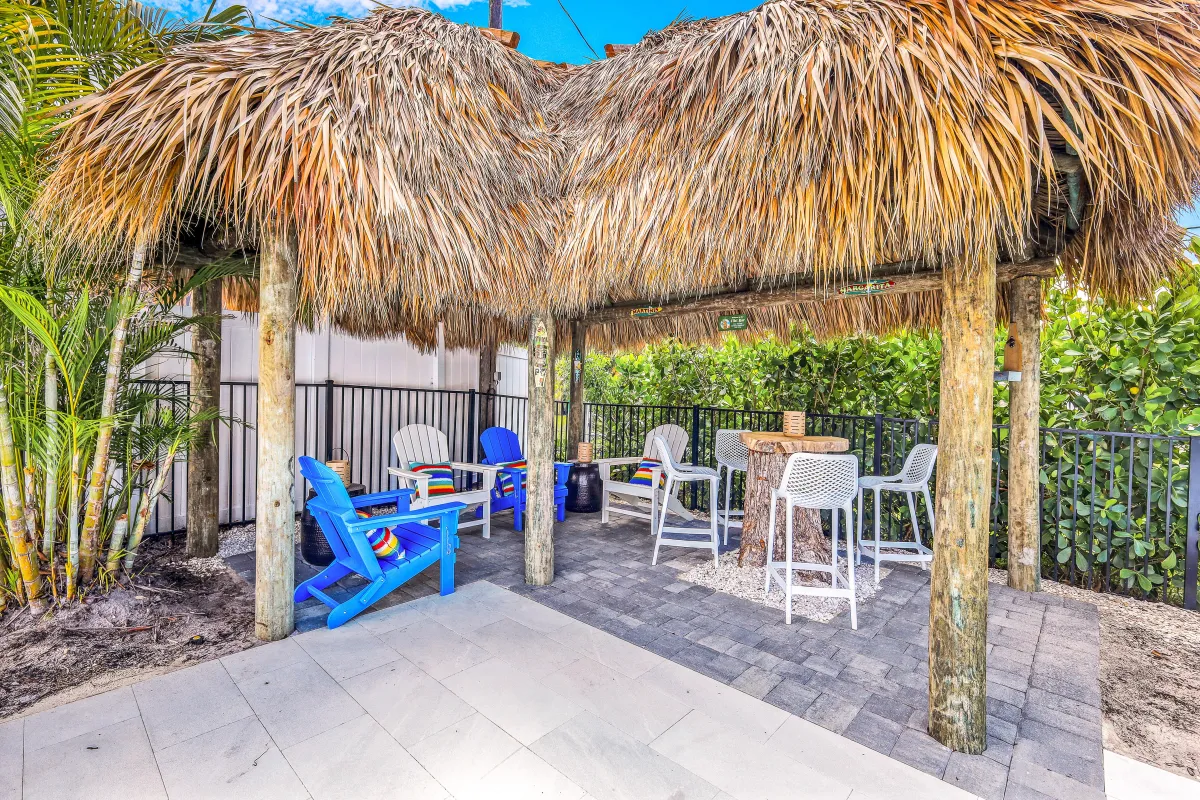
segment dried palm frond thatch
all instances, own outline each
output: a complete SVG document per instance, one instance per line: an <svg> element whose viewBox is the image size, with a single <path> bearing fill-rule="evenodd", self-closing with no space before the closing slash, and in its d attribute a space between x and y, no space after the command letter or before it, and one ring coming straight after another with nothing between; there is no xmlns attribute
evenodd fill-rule
<svg viewBox="0 0 1200 800"><path fill-rule="evenodd" d="M814 275L821 285L865 277L878 265L897 262L960 270L997 250L1002 261L1061 255L1065 274L1091 291L1115 298L1145 294L1173 268L1181 233L1171 218L1200 185L1200 0L775 0L746 13L671 26L609 59L578 67L544 67L479 32L418 9L390 9L325 28L257 33L219 44L190 47L141 69L75 109L39 213L75 243L162 241L197 221L232 226L249 250L265 228L297 235L302 309L312 319L332 318L342 330L428 342L439 321L456 340L507 326L535 308L571 317L607 303L706 293L724 286L769 286L784 276ZM936 325L933 296L794 305L756 314L763 330L799 320L818 332ZM639 329L707 335L711 320L612 324L609 341L643 341Z"/></svg>
<svg viewBox="0 0 1200 800"><path fill-rule="evenodd" d="M124 76L109 90L90 97L73 110L55 167L39 206L42 218L60 234L98 249L142 241L167 241L198 218L231 228L243 246L253 249L263 230L288 231L297 239L301 301L316 313L370 321L410 313L418 326L449 303L485 303L498 313L523 312L533 300L554 305L545 292L544 267L555 227L559 147L542 114L544 95L558 82L532 61L480 32L420 9L404 7L325 27L258 32L222 42L187 47Z"/></svg>
<svg viewBox="0 0 1200 800"><path fill-rule="evenodd" d="M565 180L569 218L558 239L558 259L594 277L596 290L612 300L655 297L807 271L831 280L864 277L873 265L910 260L933 265L971 263L971 255L997 246L1004 260L1062 252L1068 275L1094 291L1119 296L1143 293L1174 266L1181 234L1171 218L1200 185L1200 8L1196 0L804 0L778 0L734 16L673 26L621 54L571 73L556 96L556 116L570 143Z"/></svg>

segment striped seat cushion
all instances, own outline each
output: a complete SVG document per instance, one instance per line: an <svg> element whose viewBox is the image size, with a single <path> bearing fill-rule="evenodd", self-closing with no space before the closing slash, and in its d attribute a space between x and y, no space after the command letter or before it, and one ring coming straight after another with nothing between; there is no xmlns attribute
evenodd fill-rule
<svg viewBox="0 0 1200 800"><path fill-rule="evenodd" d="M652 470L657 467L661 468L661 462L654 459L643 458L629 482L631 485L651 486L653 477ZM661 488L665 486L665 473L660 473L659 486Z"/></svg>
<svg viewBox="0 0 1200 800"><path fill-rule="evenodd" d="M429 496L449 495L455 492L452 468L450 462L427 463L421 462L410 462L410 470L414 472L429 475L429 481L428 492Z"/></svg>
<svg viewBox="0 0 1200 800"><path fill-rule="evenodd" d="M514 491L514 483L511 474L499 473L498 478L502 494L506 496L512 495ZM525 459L508 462L500 462L495 466L510 468L526 469L527 465ZM521 487L525 488L527 481L527 473L523 473L521 479Z"/></svg>
<svg viewBox="0 0 1200 800"><path fill-rule="evenodd" d="M404 558L405 552L398 537L394 534L394 529L382 527L368 533L367 538L377 559L381 561L395 561ZM361 518L371 518L370 514L359 509L356 514Z"/></svg>

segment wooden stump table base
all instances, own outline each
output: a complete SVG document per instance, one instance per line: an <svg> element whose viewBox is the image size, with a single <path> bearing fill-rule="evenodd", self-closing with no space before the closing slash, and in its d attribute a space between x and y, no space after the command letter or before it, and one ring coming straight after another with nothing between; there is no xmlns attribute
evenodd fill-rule
<svg viewBox="0 0 1200 800"><path fill-rule="evenodd" d="M766 561L766 540L773 491L780 486L788 458L794 452L830 453L844 452L849 449L849 441L840 437L812 436L790 437L778 432L771 433L743 432L741 436L749 451L744 523L738 560L739 566L763 566ZM795 524L793 535L793 560L820 563L828 561L828 543L823 534L819 511L798 509L793 512ZM786 538L786 508L782 502L776 507L775 543L774 552L777 559L783 558Z"/></svg>

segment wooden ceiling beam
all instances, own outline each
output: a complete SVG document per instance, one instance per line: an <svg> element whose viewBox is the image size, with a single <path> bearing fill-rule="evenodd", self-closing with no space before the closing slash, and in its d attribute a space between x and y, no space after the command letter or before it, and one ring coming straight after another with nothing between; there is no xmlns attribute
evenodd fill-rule
<svg viewBox="0 0 1200 800"><path fill-rule="evenodd" d="M518 46L520 39L519 33L497 28L486 27L479 29L483 34L507 47L514 49Z"/></svg>
<svg viewBox="0 0 1200 800"><path fill-rule="evenodd" d="M614 44L604 44L604 50L607 59L626 52L632 48L632 45Z"/></svg>
<svg viewBox="0 0 1200 800"><path fill-rule="evenodd" d="M768 286L748 284L702 295L672 296L663 299L620 303L596 309L580 318L587 325L602 325L642 318L659 318L709 312L730 312L739 313L764 308L812 302L831 302L854 296L916 293L941 289L943 279L943 270L924 268L923 264L912 262L899 262L876 267L872 271L871 282L846 282L839 285L818 285L812 275L784 277ZM1035 275L1045 277L1054 275L1057 269L1057 258L1051 257L1017 263L1009 262L997 264L997 283L1004 283L1018 277Z"/></svg>

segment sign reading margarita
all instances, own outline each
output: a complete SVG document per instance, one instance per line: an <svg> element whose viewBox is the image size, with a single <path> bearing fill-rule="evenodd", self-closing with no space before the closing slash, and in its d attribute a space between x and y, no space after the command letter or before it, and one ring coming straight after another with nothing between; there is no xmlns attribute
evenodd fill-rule
<svg viewBox="0 0 1200 800"><path fill-rule="evenodd" d="M638 318L647 318L656 316L662 312L662 307L645 306L643 307L634 308L631 312L631 317Z"/></svg>
<svg viewBox="0 0 1200 800"><path fill-rule="evenodd" d="M723 332L726 331L735 331L748 329L748 320L746 314L736 314L734 315L723 315L719 317L718 324L718 329Z"/></svg>
<svg viewBox="0 0 1200 800"><path fill-rule="evenodd" d="M854 283L839 289L839 293L843 296L858 296L879 294L887 291L895 286L895 280L879 279L873 279L863 282Z"/></svg>

